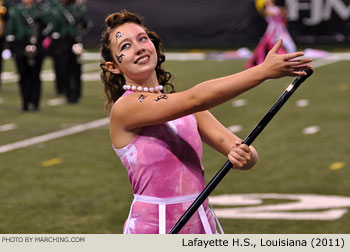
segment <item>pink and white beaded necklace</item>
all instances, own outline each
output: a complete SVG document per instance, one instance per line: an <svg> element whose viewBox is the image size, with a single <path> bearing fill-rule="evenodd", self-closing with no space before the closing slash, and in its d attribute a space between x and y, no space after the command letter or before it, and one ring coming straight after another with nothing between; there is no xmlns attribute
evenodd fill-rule
<svg viewBox="0 0 350 252"><path fill-rule="evenodd" d="M127 90L136 91L143 92L141 91L148 92L152 92L150 93L157 92L163 90L163 86L162 85L158 85L154 87L149 87L151 88L145 87L132 85L126 84L127 85L123 85L123 89L127 91Z"/></svg>

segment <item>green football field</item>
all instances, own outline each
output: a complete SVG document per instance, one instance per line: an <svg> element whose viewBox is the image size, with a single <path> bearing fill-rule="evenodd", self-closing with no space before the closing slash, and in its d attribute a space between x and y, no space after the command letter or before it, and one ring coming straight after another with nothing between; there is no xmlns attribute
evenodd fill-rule
<svg viewBox="0 0 350 252"><path fill-rule="evenodd" d="M117 234L122 232L123 223L127 217L133 195L126 172L111 147L107 122L108 112L104 110L104 97L99 77L98 60L84 60L84 78L83 97L80 103L75 105L65 104L63 97L55 96L50 59L45 61L41 112L19 113L20 100L12 60L5 61L2 88L0 94L0 233L35 234L60 234L65 233L96 234ZM226 233L350 233L350 84L349 61L340 59L331 61L314 61L325 64L316 64L314 73L295 93L281 109L253 144L259 153L259 165L248 171L231 171L212 193L211 202ZM211 110L220 121L242 138L246 137L294 78L284 78L279 80L270 80L238 97ZM188 61L167 61L165 67L175 75L174 84L178 92L188 88L202 81L235 73L243 69L244 60L192 60ZM227 159L204 144L203 164L206 171L205 176L208 183Z"/></svg>

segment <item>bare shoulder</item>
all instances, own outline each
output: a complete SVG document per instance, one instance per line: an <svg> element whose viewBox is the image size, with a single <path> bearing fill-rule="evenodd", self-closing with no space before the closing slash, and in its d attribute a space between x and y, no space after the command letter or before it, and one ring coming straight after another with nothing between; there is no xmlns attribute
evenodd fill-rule
<svg viewBox="0 0 350 252"><path fill-rule="evenodd" d="M142 102L142 99L144 99L147 97L143 94L134 92L121 97L113 104L111 111L111 120L115 120L119 122L117 123L122 125L122 124L128 121L130 118L135 117L136 114L140 109L145 110L145 108L139 108L138 103Z"/></svg>
<svg viewBox="0 0 350 252"><path fill-rule="evenodd" d="M135 96L135 94L130 94L120 98L116 101L112 107L110 115L110 135L112 143L115 148L122 148L132 141L135 137L139 129L135 128L136 129L127 129L126 124L127 120L126 117L131 115L130 114L128 103L129 105L131 96Z"/></svg>
<svg viewBox="0 0 350 252"><path fill-rule="evenodd" d="M132 99L136 99L137 94L135 93L131 93L127 95L120 97L113 105L111 111L111 120L113 119L117 119L118 121L123 120L123 117L129 112L131 103L130 105Z"/></svg>

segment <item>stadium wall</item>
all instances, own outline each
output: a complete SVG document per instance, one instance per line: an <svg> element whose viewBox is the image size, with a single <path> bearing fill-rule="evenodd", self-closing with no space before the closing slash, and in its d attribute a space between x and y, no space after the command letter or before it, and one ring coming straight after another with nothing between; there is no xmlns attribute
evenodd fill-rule
<svg viewBox="0 0 350 252"><path fill-rule="evenodd" d="M264 19L256 10L254 0L222 0L218 1L206 0L117 0L86 0L89 14L94 23L94 27L85 37L86 43L91 45L99 43L100 34L103 29L105 17L111 13L124 9L137 13L145 18L146 26L155 31L160 35L167 49L172 48L232 48L246 46L255 46L265 31L266 23ZM288 7L288 26L296 43L324 43L345 44L350 42L350 0L285 0Z"/></svg>

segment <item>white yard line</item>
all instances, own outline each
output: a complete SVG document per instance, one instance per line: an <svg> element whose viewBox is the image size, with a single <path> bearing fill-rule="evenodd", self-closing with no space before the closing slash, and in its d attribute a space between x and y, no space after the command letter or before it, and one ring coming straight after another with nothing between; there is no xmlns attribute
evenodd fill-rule
<svg viewBox="0 0 350 252"><path fill-rule="evenodd" d="M96 69L100 70L100 66L99 68L100 63L99 62L95 62L93 63L88 63L83 65L82 68L83 72L85 71L98 70Z"/></svg>
<svg viewBox="0 0 350 252"><path fill-rule="evenodd" d="M0 132L8 131L13 130L17 128L17 124L13 123L9 123L9 124L0 125Z"/></svg>
<svg viewBox="0 0 350 252"><path fill-rule="evenodd" d="M3 153L18 149L23 148L40 143L70 135L85 131L91 129L96 128L107 125L109 122L109 118L105 118L93 121L83 124L78 125L62 130L57 131L39 136L20 141L5 145L1 146L0 147L0 153Z"/></svg>
<svg viewBox="0 0 350 252"><path fill-rule="evenodd" d="M332 53L331 55L325 58L314 61L312 64L314 68L320 67L331 64L338 62L342 60L350 60L350 53Z"/></svg>

